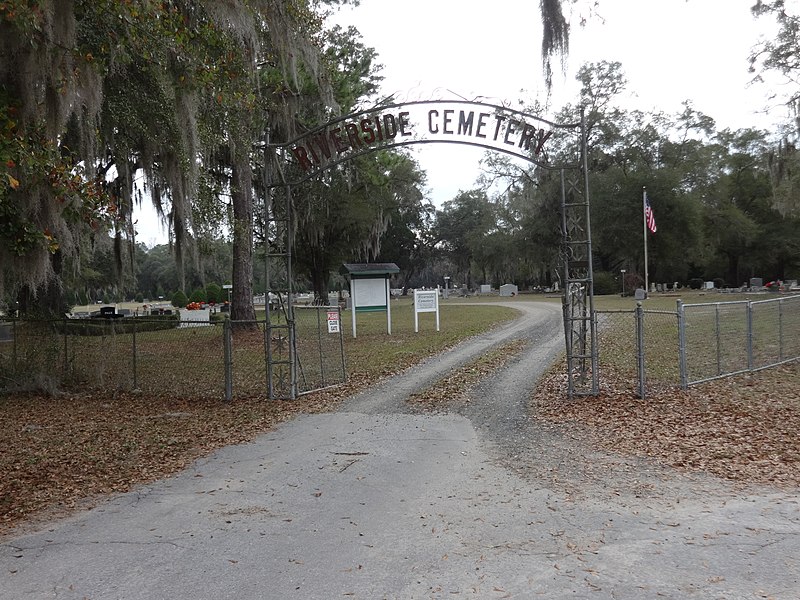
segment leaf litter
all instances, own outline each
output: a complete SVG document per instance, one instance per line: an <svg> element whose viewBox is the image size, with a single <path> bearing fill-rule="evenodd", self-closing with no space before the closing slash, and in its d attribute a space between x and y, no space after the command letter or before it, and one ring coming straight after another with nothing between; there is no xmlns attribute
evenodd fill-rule
<svg viewBox="0 0 800 600"><path fill-rule="evenodd" d="M376 383L374 376L354 374L344 386L305 395L295 401L268 401L258 398L230 402L136 394L95 395L70 394L51 396L29 394L0 396L0 535L16 526L63 514L111 493L119 493L180 471L197 459L223 446L245 442L300 414L334 411L342 400ZM557 365L542 378L531 401L531 416L540 422L579 425L599 449L644 457L675 468L706 472L731 481L796 488L800 483L800 363L791 364L682 389L669 388L652 391L644 401L632 395L623 379L604 372L604 385L598 397L566 398L563 365ZM467 390L508 362L522 347L514 343L490 352L408 400L426 411L442 411L465 400Z"/></svg>

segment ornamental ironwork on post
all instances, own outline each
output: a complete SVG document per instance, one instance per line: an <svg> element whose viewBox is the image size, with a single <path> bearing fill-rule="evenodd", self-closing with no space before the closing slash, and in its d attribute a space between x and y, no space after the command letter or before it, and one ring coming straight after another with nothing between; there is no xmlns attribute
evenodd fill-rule
<svg viewBox="0 0 800 600"><path fill-rule="evenodd" d="M598 394L596 327L593 304L593 279L588 177L586 122L582 111L579 123L558 124L502 105L455 99L436 99L384 104L339 118L285 143L266 143L265 165L272 165L278 176L267 178L265 208L272 242L267 242L266 256L284 260L286 283L281 293L286 297L286 335L288 362L281 362L273 351L267 350L270 398L278 387L296 395L295 344L291 303L291 258L292 188L319 176L324 171L358 156L379 150L416 144L444 143L477 146L525 160L541 168L561 173L562 300L569 396ZM271 290L268 282L267 299Z"/></svg>

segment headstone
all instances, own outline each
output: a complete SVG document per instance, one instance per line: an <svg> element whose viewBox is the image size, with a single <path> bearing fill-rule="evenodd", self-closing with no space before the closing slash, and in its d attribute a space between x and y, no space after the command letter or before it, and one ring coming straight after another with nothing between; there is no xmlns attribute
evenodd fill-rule
<svg viewBox="0 0 800 600"><path fill-rule="evenodd" d="M714 282L712 281L705 281L704 284L703 289L710 290L710 289L714 289Z"/></svg>
<svg viewBox="0 0 800 600"><path fill-rule="evenodd" d="M759 288L763 287L763 279L761 278L755 277L750 279L750 287L753 288Z"/></svg>
<svg viewBox="0 0 800 600"><path fill-rule="evenodd" d="M635 300L643 300L647 298L647 294L643 288L637 288L635 291Z"/></svg>
<svg viewBox="0 0 800 600"><path fill-rule="evenodd" d="M516 296L518 293L518 286L514 284L502 284L499 289L499 295L502 297L507 297Z"/></svg>
<svg viewBox="0 0 800 600"><path fill-rule="evenodd" d="M480 293L483 294L487 294L491 293L491 285L487 284L482 284L480 287Z"/></svg>
<svg viewBox="0 0 800 600"><path fill-rule="evenodd" d="M657 284L656 285L656 291L658 292L662 292L664 291L664 287L663 284L659 284L661 283Z"/></svg>
<svg viewBox="0 0 800 600"><path fill-rule="evenodd" d="M676 280L673 284L673 290L678 290L679 288L680 287L678 282Z"/></svg>

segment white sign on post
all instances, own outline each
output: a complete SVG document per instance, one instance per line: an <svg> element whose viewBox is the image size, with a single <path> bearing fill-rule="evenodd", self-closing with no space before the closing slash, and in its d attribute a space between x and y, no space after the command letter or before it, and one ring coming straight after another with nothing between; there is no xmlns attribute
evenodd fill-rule
<svg viewBox="0 0 800 600"><path fill-rule="evenodd" d="M439 311L438 294L438 290L414 290L414 312L415 332L419 331L419 321L418 314L425 312L435 312L436 326L436 331L440 331Z"/></svg>
<svg viewBox="0 0 800 600"><path fill-rule="evenodd" d="M327 314L327 319L328 333L340 333L340 323L339 316L338 312L329 311Z"/></svg>

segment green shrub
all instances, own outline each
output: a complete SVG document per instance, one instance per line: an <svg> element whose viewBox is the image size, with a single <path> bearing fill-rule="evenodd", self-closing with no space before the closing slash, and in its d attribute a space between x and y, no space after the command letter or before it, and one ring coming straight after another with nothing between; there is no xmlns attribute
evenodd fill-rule
<svg viewBox="0 0 800 600"><path fill-rule="evenodd" d="M180 322L179 314L171 315L140 317L131 317L108 319L99 318L87 319L71 319L54 323L54 327L58 333L63 334L82 336L99 336L117 334L128 334L134 331L138 333L149 331L156 331L176 328Z"/></svg>
<svg viewBox="0 0 800 600"><path fill-rule="evenodd" d="M188 301L193 302L202 303L206 302L206 295L205 290L201 289L195 289L191 294Z"/></svg>
<svg viewBox="0 0 800 600"><path fill-rule="evenodd" d="M185 307L188 303L188 299L186 295L182 290L178 290L172 297L171 304L176 307L181 308Z"/></svg>
<svg viewBox="0 0 800 600"><path fill-rule="evenodd" d="M594 286L594 293L598 295L604 295L615 294L621 290L621 283L615 280L614 276L612 273L605 271L595 272L593 276Z"/></svg>
<svg viewBox="0 0 800 600"><path fill-rule="evenodd" d="M216 303L221 303L228 298L226 294L225 294L223 289L218 285L214 283L206 285L206 301Z"/></svg>

